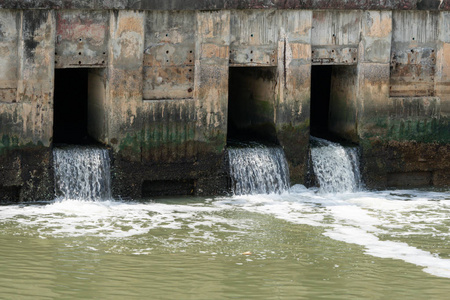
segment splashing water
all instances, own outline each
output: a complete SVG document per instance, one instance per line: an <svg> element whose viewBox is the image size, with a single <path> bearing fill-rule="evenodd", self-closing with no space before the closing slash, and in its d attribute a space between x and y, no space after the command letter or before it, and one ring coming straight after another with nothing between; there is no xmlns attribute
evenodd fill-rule
<svg viewBox="0 0 450 300"><path fill-rule="evenodd" d="M110 182L110 164L108 152L106 149L91 147L69 146L71 147L57 148L54 149L54 160L55 188L56 194L63 199L82 200L90 200L111 199Z"/></svg>
<svg viewBox="0 0 450 300"><path fill-rule="evenodd" d="M320 185L320 191L326 193L353 192L358 191L361 186L361 181L359 167L358 149L355 147L344 147L339 144L335 143L319 138L311 137L312 144L311 153L314 172Z"/></svg>
<svg viewBox="0 0 450 300"><path fill-rule="evenodd" d="M233 190L235 195L253 194L260 194L281 193L287 190L290 186L289 179L289 171L287 162L283 151L281 147L269 147L259 144L254 144L249 147L241 148L229 148L228 152L230 164L230 172L232 180Z"/></svg>

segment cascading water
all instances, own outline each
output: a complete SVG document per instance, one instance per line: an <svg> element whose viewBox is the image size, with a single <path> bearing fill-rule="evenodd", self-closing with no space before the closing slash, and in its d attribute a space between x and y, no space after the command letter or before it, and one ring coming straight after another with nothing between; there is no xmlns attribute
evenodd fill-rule
<svg viewBox="0 0 450 300"><path fill-rule="evenodd" d="M55 148L53 153L54 157L55 191L57 195L63 199L84 200L90 200L111 199L110 182L110 163L108 150L94 147L68 146L61 148Z"/></svg>
<svg viewBox="0 0 450 300"><path fill-rule="evenodd" d="M355 192L361 188L361 181L359 167L359 160L358 149L355 147L344 147L340 144L331 142L320 138L311 137L311 150L312 162L315 175L319 183L321 192L329 193L348 192Z"/></svg>
<svg viewBox="0 0 450 300"><path fill-rule="evenodd" d="M230 166L230 173L232 181L233 189L235 195L252 194L260 194L281 193L289 189L290 184L289 179L289 171L287 162L282 147L269 147L259 144L254 143L245 147L229 147L228 151Z"/></svg>

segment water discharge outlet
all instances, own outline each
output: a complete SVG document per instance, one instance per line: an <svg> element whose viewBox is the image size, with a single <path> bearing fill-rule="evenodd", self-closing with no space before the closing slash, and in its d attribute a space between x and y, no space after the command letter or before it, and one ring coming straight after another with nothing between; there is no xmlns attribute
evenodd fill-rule
<svg viewBox="0 0 450 300"><path fill-rule="evenodd" d="M315 176L320 187L320 192L329 193L355 192L361 189L361 178L359 168L359 156L357 147L343 147L342 145L319 138L311 137L311 151L312 163Z"/></svg>
<svg viewBox="0 0 450 300"><path fill-rule="evenodd" d="M110 162L108 150L91 146L81 147L83 146L65 146L67 147L55 148L53 153L54 157L55 191L58 198L65 200L76 200L93 201L98 200L111 199L110 178Z"/></svg>
<svg viewBox="0 0 450 300"><path fill-rule="evenodd" d="M267 146L256 143L251 143L240 146L229 147L228 151L230 166L230 172L232 184L232 189L235 195L256 194L262 194L281 193L288 190L290 186L289 173L288 166L283 149L279 146Z"/></svg>

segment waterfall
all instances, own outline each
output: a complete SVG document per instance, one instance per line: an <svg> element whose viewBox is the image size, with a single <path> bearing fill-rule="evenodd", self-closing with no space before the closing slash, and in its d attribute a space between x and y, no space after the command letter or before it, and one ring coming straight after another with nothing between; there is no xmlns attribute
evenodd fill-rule
<svg viewBox="0 0 450 300"><path fill-rule="evenodd" d="M67 147L55 148L53 153L54 159L55 192L57 196L64 199L87 200L94 200L107 199L111 198L110 183L110 163L108 150L94 147L68 146Z"/></svg>
<svg viewBox="0 0 450 300"><path fill-rule="evenodd" d="M315 175L320 186L320 191L326 193L349 192L353 192L359 190L361 187L361 181L359 167L359 160L358 149L355 147L344 147L337 143L335 143L322 139L311 137L311 150L312 162Z"/></svg>
<svg viewBox="0 0 450 300"><path fill-rule="evenodd" d="M269 147L259 144L253 143L244 147L229 147L228 152L230 167L230 172L234 194L236 195L251 194L258 194L281 193L287 190L290 186L289 179L289 171L287 162L283 151L281 147Z"/></svg>

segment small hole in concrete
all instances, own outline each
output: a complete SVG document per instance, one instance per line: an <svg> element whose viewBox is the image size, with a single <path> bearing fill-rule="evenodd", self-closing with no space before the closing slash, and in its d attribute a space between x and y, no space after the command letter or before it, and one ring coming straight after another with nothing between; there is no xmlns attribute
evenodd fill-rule
<svg viewBox="0 0 450 300"><path fill-rule="evenodd" d="M189 69L189 72L192 72L192 69Z"/></svg>
<svg viewBox="0 0 450 300"><path fill-rule="evenodd" d="M107 52L103 52L103 55L107 54L105 53Z"/></svg>
<svg viewBox="0 0 450 300"><path fill-rule="evenodd" d="M190 52L191 53L193 53L192 49Z"/></svg>
<svg viewBox="0 0 450 300"><path fill-rule="evenodd" d="M353 58L354 61L356 61L356 58Z"/></svg>
<svg viewBox="0 0 450 300"><path fill-rule="evenodd" d="M77 62L80 64L81 64L81 61Z"/></svg>
<svg viewBox="0 0 450 300"><path fill-rule="evenodd" d="M412 40L414 41L415 39L413 36Z"/></svg>
<svg viewBox="0 0 450 300"><path fill-rule="evenodd" d="M335 51L336 50L332 50L333 54Z"/></svg>
<svg viewBox="0 0 450 300"><path fill-rule="evenodd" d="M77 53L80 55L81 55L81 52Z"/></svg>
<svg viewBox="0 0 450 300"><path fill-rule="evenodd" d="M170 35L167 34L164 36L168 37Z"/></svg>
<svg viewBox="0 0 450 300"><path fill-rule="evenodd" d="M102 64L106 63L104 62L106 61L102 61Z"/></svg>
<svg viewBox="0 0 450 300"><path fill-rule="evenodd" d="M251 37L254 37L253 33L252 35L251 33Z"/></svg>
<svg viewBox="0 0 450 300"><path fill-rule="evenodd" d="M251 62L253 62L253 59L250 59Z"/></svg>
<svg viewBox="0 0 450 300"><path fill-rule="evenodd" d="M188 91L190 94L192 92L192 88L189 88Z"/></svg>
<svg viewBox="0 0 450 300"><path fill-rule="evenodd" d="M192 62L192 60L189 60L189 62Z"/></svg>
<svg viewBox="0 0 450 300"><path fill-rule="evenodd" d="M55 61L55 64L57 64L57 61Z"/></svg>
<svg viewBox="0 0 450 300"><path fill-rule="evenodd" d="M80 38L79 41L80 42L83 40Z"/></svg>
<svg viewBox="0 0 450 300"><path fill-rule="evenodd" d="M253 54L253 51L250 51L251 54Z"/></svg>
<svg viewBox="0 0 450 300"><path fill-rule="evenodd" d="M411 53L414 53L414 51L415 50L411 49Z"/></svg>
<svg viewBox="0 0 450 300"><path fill-rule="evenodd" d="M166 54L170 53L168 52L170 51L166 51Z"/></svg>
<svg viewBox="0 0 450 300"><path fill-rule="evenodd" d="M57 52L55 52L55 55L57 55Z"/></svg>
<svg viewBox="0 0 450 300"><path fill-rule="evenodd" d="M334 34L331 36L335 37L337 35Z"/></svg>
<svg viewBox="0 0 450 300"><path fill-rule="evenodd" d="M431 52L434 53L435 51L433 48Z"/></svg>
<svg viewBox="0 0 450 300"><path fill-rule="evenodd" d="M167 64L169 61L170 60L166 60Z"/></svg>

